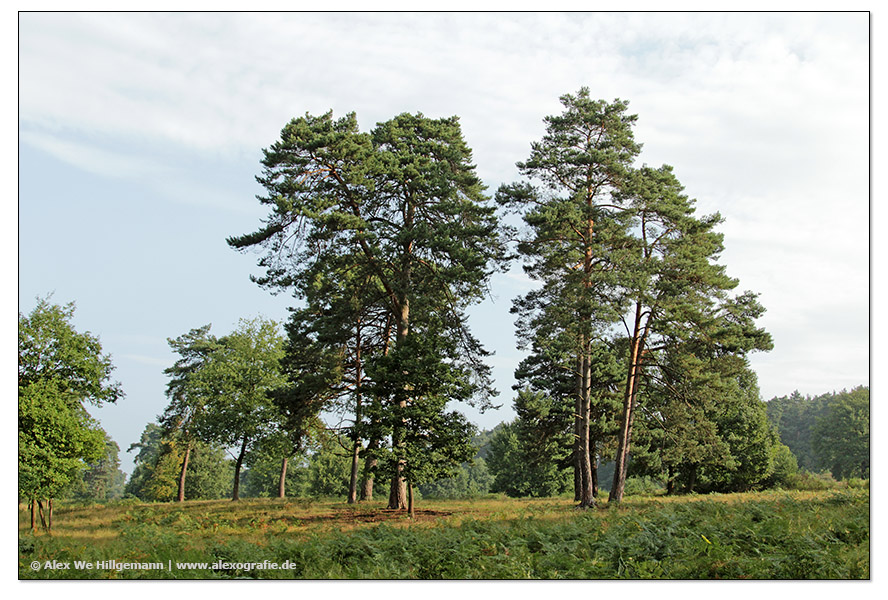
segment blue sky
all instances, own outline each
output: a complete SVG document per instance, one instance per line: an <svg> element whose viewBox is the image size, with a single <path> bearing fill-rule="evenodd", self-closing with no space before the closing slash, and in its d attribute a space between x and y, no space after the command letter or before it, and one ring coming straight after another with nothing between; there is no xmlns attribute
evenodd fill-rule
<svg viewBox="0 0 888 600"><path fill-rule="evenodd" d="M255 199L261 149L273 143L289 118L309 113L355 111L364 130L401 112L420 112L433 117L459 115L480 175L491 191L518 178L514 163L526 159L531 142L543 135L542 117L560 112L559 96L588 85L594 97L626 99L639 118L635 133L644 146L639 163L671 165L702 213L720 212L725 218L723 262L742 288L759 292L768 311L761 323L774 335L775 351L752 357L764 399L793 392L816 394L869 383L869 26L867 13L455 14L212 14L24 13L19 16L18 223L18 310L30 312L38 295L77 304L76 327L96 333L112 356L127 398L93 413L120 446L124 471L132 470L132 455L124 452L165 406L163 369L174 361L165 340L209 322L218 335L233 330L239 318L259 315L284 320L291 297L271 295L248 280L258 256L238 254L226 246L225 237L254 230L265 213ZM484 429L511 418L512 372L519 359L508 308L529 284L518 269L493 279L493 298L473 310L474 333L497 355L491 360L504 409L470 417Z"/></svg>

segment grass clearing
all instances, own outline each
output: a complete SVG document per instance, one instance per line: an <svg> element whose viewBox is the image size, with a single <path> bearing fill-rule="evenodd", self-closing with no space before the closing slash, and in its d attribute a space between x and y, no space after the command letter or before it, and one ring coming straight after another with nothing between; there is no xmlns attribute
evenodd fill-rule
<svg viewBox="0 0 888 600"><path fill-rule="evenodd" d="M865 488L823 491L771 492L680 497L629 497L620 505L579 512L568 498L536 499L423 500L414 521L402 511L385 510L383 501L350 505L339 500L259 499L150 504L58 505L52 534L30 532L28 512L21 507L19 521L19 577L25 579L159 579L276 578L345 579L869 579L869 492ZM57 568L47 568L47 561L58 561Z"/></svg>

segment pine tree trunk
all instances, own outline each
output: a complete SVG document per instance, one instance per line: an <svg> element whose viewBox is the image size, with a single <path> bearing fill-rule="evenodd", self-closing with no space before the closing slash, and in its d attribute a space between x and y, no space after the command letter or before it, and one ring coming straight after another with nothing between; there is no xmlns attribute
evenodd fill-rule
<svg viewBox="0 0 888 600"><path fill-rule="evenodd" d="M187 443L185 453L178 480L177 502L184 502L185 496L185 485L187 468L189 463L191 450L191 445Z"/></svg>
<svg viewBox="0 0 888 600"><path fill-rule="evenodd" d="M360 499L363 501L372 501L373 497L374 477L373 471L377 464L377 458L369 458L369 460L365 460L363 482ZM368 443L368 456L371 451L378 448L378 440L372 438Z"/></svg>
<svg viewBox="0 0 888 600"><path fill-rule="evenodd" d="M685 491L689 494L693 493L697 475L697 468L695 464L690 470L688 480Z"/></svg>
<svg viewBox="0 0 888 600"><path fill-rule="evenodd" d="M573 455L574 477L574 502L580 502L582 498L583 481L582 476L581 437L581 433L582 421L581 417L582 411L582 389L583 385L582 368L582 355L578 353L577 360L577 379L575 400L574 407L574 450Z"/></svg>
<svg viewBox="0 0 888 600"><path fill-rule="evenodd" d="M580 452L581 478L582 482L581 495L578 508L589 508L594 506L590 452L589 428L590 412L590 379L591 367L588 354L584 354L582 365L582 381L580 443Z"/></svg>
<svg viewBox="0 0 888 600"><path fill-rule="evenodd" d="M388 508L400 510L406 508L406 485L402 474L404 466L404 460L400 455L403 436L403 423L395 421L393 429L392 438L392 447L397 460L392 476L389 499ZM397 322L397 342L399 346L406 338L409 332L409 316L410 312L409 299L405 297L401 300L400 312ZM406 407L406 401L402 400L398 402L401 408Z"/></svg>
<svg viewBox="0 0 888 600"><path fill-rule="evenodd" d="M598 464L597 447L590 432L590 447L589 452L591 467L591 472L592 494L593 498L598 498L599 494L598 469Z"/></svg>
<svg viewBox="0 0 888 600"><path fill-rule="evenodd" d="M404 509L407 505L407 497L406 483L401 474L403 466L403 461L399 461L395 468L395 474L392 478L388 504L387 509L399 510Z"/></svg>
<svg viewBox="0 0 888 600"><path fill-rule="evenodd" d="M236 461L233 488L232 501L239 501L240 474L248 440L246 435L243 440L239 454Z"/></svg>
<svg viewBox="0 0 888 600"><path fill-rule="evenodd" d="M360 317L357 319L356 334L355 361L355 428L360 425L362 417L362 409L361 382L362 377L361 366L361 322ZM348 497L348 503L353 504L357 502L358 494L359 457L362 444L360 437L356 433L353 437L353 448L352 452L350 477Z"/></svg>
<svg viewBox="0 0 888 600"><path fill-rule="evenodd" d="M361 496L361 500L366 501L372 501L373 497L373 490L375 482L375 476L374 471L378 464L378 460L374 457L366 461L364 467L364 481ZM392 322L392 316L390 313L387 317L384 333L383 348L382 352L384 357L389 354L390 349ZM368 452L368 456L372 456L372 451L379 449L380 440L374 437L369 440L367 448ZM370 421L374 425L379 423L376 421Z"/></svg>
<svg viewBox="0 0 888 600"><path fill-rule="evenodd" d="M641 302L636 304L635 322L632 337L630 341L630 352L627 377L621 421L621 428L618 435L613 485L609 495L609 502L621 502L623 495L627 470L631 428L634 416L633 408L638 382L638 371L641 347L643 340L641 333Z"/></svg>
<svg viewBox="0 0 888 600"><path fill-rule="evenodd" d="M285 498L286 496L285 492L286 478L288 466L288 457L285 456L282 460L282 465L280 474L279 478L278 493L278 498Z"/></svg>
<svg viewBox="0 0 888 600"><path fill-rule="evenodd" d="M580 368L579 381L580 385L579 428L580 438L579 442L581 477L581 487L578 508L589 508L595 505L593 493L592 473L590 455L590 440L589 436L591 407L591 365L589 332L592 316L584 306L580 314ZM592 255L592 241L594 233L594 221L589 217L586 226L586 244L584 260L584 295L587 301L591 287ZM587 199L588 205L592 206L593 198L591 194Z"/></svg>
<svg viewBox="0 0 888 600"><path fill-rule="evenodd" d="M358 494L358 484L359 464L360 444L360 440L355 440L352 451L349 487L347 503L350 504L354 504L357 502Z"/></svg>

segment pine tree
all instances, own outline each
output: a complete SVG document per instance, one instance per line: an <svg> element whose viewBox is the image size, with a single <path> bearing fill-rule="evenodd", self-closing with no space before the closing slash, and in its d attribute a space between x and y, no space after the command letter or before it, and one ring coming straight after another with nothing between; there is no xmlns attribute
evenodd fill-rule
<svg viewBox="0 0 888 600"><path fill-rule="evenodd" d="M374 298L357 298L360 306L384 306L391 337L376 359L384 362L407 356L406 346L422 349L426 346L407 342L414 331L424 329L417 315L444 315L432 329L447 327L449 337L461 343L461 363L469 368L476 383L468 399L489 406L488 369L481 360L486 353L466 329L465 307L481 298L494 265L505 258L493 209L489 207L456 118L436 119L405 113L379 125L369 134L360 133L354 113L336 121L330 112L320 117L307 116L289 122L278 141L265 151L263 176L258 179L269 193L259 200L273 209L263 229L228 241L240 250L260 245L268 251L260 261L267 274L256 280L262 285L292 289L300 299L309 297L305 284L317 264L323 273L335 276L334 288L343 285L346 272L366 274L373 279L363 289ZM393 461L389 507L402 509L406 504L406 422L389 418L393 413L405 416L410 404L426 400L403 390L390 396L386 407L376 406L375 415L391 425ZM358 333L357 313L345 311L340 329ZM379 429L383 422L368 424ZM352 341L355 351L363 346Z"/></svg>
<svg viewBox="0 0 888 600"><path fill-rule="evenodd" d="M576 450L580 508L594 506L592 455L589 434L592 410L593 383L592 346L619 317L620 302L612 296L613 283L609 274L612 255L620 251L626 225L621 190L641 146L634 141L632 126L637 117L627 114L628 103L618 100L611 102L591 100L588 88L560 97L565 110L561 115L545 117L546 136L532 144L530 159L517 165L526 182L501 187L496 197L501 204L521 210L528 229L518 246L518 251L528 261L524 271L542 284L542 291L529 293L515 305L528 318L535 313L546 312L546 317L537 317L536 322L548 321L550 326L571 340L575 382Z"/></svg>

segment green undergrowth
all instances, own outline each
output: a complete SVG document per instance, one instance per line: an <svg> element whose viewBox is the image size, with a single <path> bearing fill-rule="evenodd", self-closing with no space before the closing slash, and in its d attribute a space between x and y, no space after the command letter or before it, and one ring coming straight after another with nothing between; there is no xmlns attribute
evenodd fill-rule
<svg viewBox="0 0 888 600"><path fill-rule="evenodd" d="M578 512L567 500L547 501L492 500L474 503L424 502L416 522L401 516L381 522L372 522L382 505L358 509L339 503L253 501L236 505L222 502L105 507L83 513L84 524L76 526L76 515L60 508L56 519L69 524L50 535L30 533L20 518L20 578L136 578L471 579L869 579L869 489L846 489L814 492L776 492L671 498L663 497L632 498L619 505ZM119 563L160 563L165 568L76 568L74 560L96 563L113 559ZM47 569L46 561L69 564ZM205 562L207 567L178 565ZM273 563L287 568L268 568Z"/></svg>

